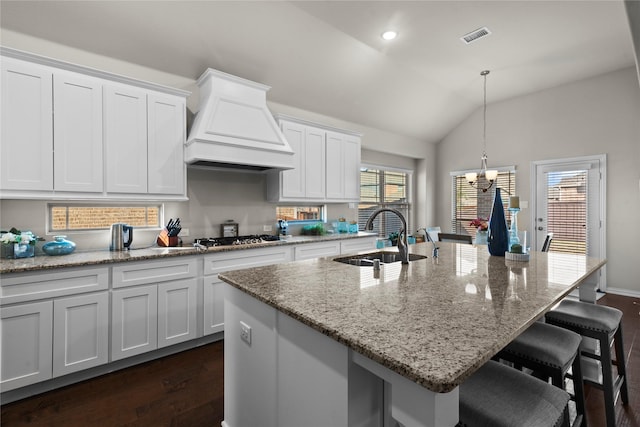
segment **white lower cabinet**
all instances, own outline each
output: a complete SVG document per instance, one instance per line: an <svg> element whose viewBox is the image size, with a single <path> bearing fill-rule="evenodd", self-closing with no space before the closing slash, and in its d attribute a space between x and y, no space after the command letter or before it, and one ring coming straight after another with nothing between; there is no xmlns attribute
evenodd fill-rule
<svg viewBox="0 0 640 427"><path fill-rule="evenodd" d="M2 361L1 392L6 391L103 364L108 362L108 292L101 292L18 305L3 307L1 316L2 336Z"/></svg>
<svg viewBox="0 0 640 427"><path fill-rule="evenodd" d="M35 303L23 304L2 308L0 318L2 332L1 337L2 352L0 390L3 392L52 378L52 331L53 301L44 301Z"/></svg>
<svg viewBox="0 0 640 427"><path fill-rule="evenodd" d="M112 270L112 302L111 361L118 360L196 338L198 285L196 267L196 257L179 257L175 259L133 263L115 266Z"/></svg>
<svg viewBox="0 0 640 427"><path fill-rule="evenodd" d="M204 335L207 335L224 331L224 294L223 296L224 283L215 276L209 276L204 279L203 286L204 316Z"/></svg>
<svg viewBox="0 0 640 427"><path fill-rule="evenodd" d="M118 360L196 338L197 278L191 278L138 287L119 289L112 291L112 321L111 360Z"/></svg>
<svg viewBox="0 0 640 427"><path fill-rule="evenodd" d="M376 250L376 236L371 236L373 237L368 237L344 240L340 242L340 254L348 254L368 250Z"/></svg>
<svg viewBox="0 0 640 427"><path fill-rule="evenodd" d="M208 255L204 258L203 304L204 322L204 335L224 331L224 297L223 293L224 283L218 278L218 274L222 272L269 265L293 261L293 248L284 246L225 252Z"/></svg>
<svg viewBox="0 0 640 427"><path fill-rule="evenodd" d="M297 261L322 257L334 256L340 254L340 241L334 240L331 241L301 244L295 246L295 260Z"/></svg>
<svg viewBox="0 0 640 427"><path fill-rule="evenodd" d="M197 338L196 337L197 279L193 278L191 279L162 283L158 285L158 348L164 347Z"/></svg>
<svg viewBox="0 0 640 427"><path fill-rule="evenodd" d="M100 365L108 362L108 333L109 305L108 292L99 292L101 293L81 295L53 300L53 376L56 377Z"/></svg>
<svg viewBox="0 0 640 427"><path fill-rule="evenodd" d="M116 290L112 291L112 312L111 359L116 360L154 350L157 346L157 285L150 285Z"/></svg>

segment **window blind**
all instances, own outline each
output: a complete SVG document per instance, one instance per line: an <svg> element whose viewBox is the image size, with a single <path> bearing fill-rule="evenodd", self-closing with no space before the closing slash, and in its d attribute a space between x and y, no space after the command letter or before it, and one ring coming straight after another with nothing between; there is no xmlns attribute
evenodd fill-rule
<svg viewBox="0 0 640 427"><path fill-rule="evenodd" d="M409 235L412 229L410 225L410 204L408 200L408 185L410 178L410 173L390 170L363 168L361 172L361 193L358 216L359 229L364 231L366 222L372 213L378 209L383 207L395 209L402 213L407 221ZM392 233L398 233L402 227L402 221L393 213L383 212L376 217L373 224L373 231L381 237L387 237Z"/></svg>
<svg viewBox="0 0 640 427"><path fill-rule="evenodd" d="M586 170L573 171L547 172L547 230L553 233L553 239L549 251L582 254L587 254L589 245L587 229L588 219L587 199L588 191L588 179Z"/></svg>

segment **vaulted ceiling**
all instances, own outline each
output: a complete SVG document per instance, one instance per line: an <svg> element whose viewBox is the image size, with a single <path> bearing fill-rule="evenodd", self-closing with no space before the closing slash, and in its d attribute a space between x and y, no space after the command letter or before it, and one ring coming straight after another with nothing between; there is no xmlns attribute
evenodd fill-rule
<svg viewBox="0 0 640 427"><path fill-rule="evenodd" d="M209 67L272 86L268 100L435 143L441 140L448 132L482 104L482 70L491 69L487 85L489 103L553 87L635 65L633 43L623 0L590 1L291 1L1 1L0 10L2 28L193 79ZM485 26L492 33L466 46L459 37ZM379 35L389 27L400 33L394 41L385 41Z"/></svg>

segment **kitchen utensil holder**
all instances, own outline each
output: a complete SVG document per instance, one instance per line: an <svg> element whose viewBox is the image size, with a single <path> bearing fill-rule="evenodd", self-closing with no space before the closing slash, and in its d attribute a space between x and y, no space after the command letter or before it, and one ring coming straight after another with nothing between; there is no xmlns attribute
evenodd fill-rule
<svg viewBox="0 0 640 427"><path fill-rule="evenodd" d="M179 240L180 240L178 236L170 236L168 235L168 231L166 228L162 230L158 236L157 241L157 245L161 247L175 247L179 245Z"/></svg>

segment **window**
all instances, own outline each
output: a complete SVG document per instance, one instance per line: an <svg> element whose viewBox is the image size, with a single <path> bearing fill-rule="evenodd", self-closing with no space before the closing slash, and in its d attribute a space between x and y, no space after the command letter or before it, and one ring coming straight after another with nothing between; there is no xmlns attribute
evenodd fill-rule
<svg viewBox="0 0 640 427"><path fill-rule="evenodd" d="M488 191L484 192L480 189L471 186L465 178L464 172L452 172L452 230L454 233L461 234L475 235L475 228L469 224L473 219L478 218L488 219L490 216L496 187L500 188L506 218L510 223L510 213L508 210L509 194L515 195L515 170L511 167L507 170L499 170L498 178L494 184ZM478 180L478 186L486 188L489 182L480 177Z"/></svg>
<svg viewBox="0 0 640 427"><path fill-rule="evenodd" d="M49 229L51 232L96 230L109 229L111 224L120 222L128 224L138 228L160 228L162 205L136 206L101 206L79 205L65 205L49 204Z"/></svg>
<svg viewBox="0 0 640 427"><path fill-rule="evenodd" d="M408 234L412 229L410 225L410 215L409 184L411 177L411 172L371 167L373 168L362 168L360 174L361 178L360 199L358 217L359 230L364 230L367 220L374 211L380 208L388 208L395 209L402 213L407 220ZM384 212L377 216L374 222L374 231L381 237L388 237L390 233L395 233L401 230L402 224L399 218L393 213Z"/></svg>
<svg viewBox="0 0 640 427"><path fill-rule="evenodd" d="M324 206L278 206L276 209L276 219L283 219L289 222L296 221L324 221Z"/></svg>

